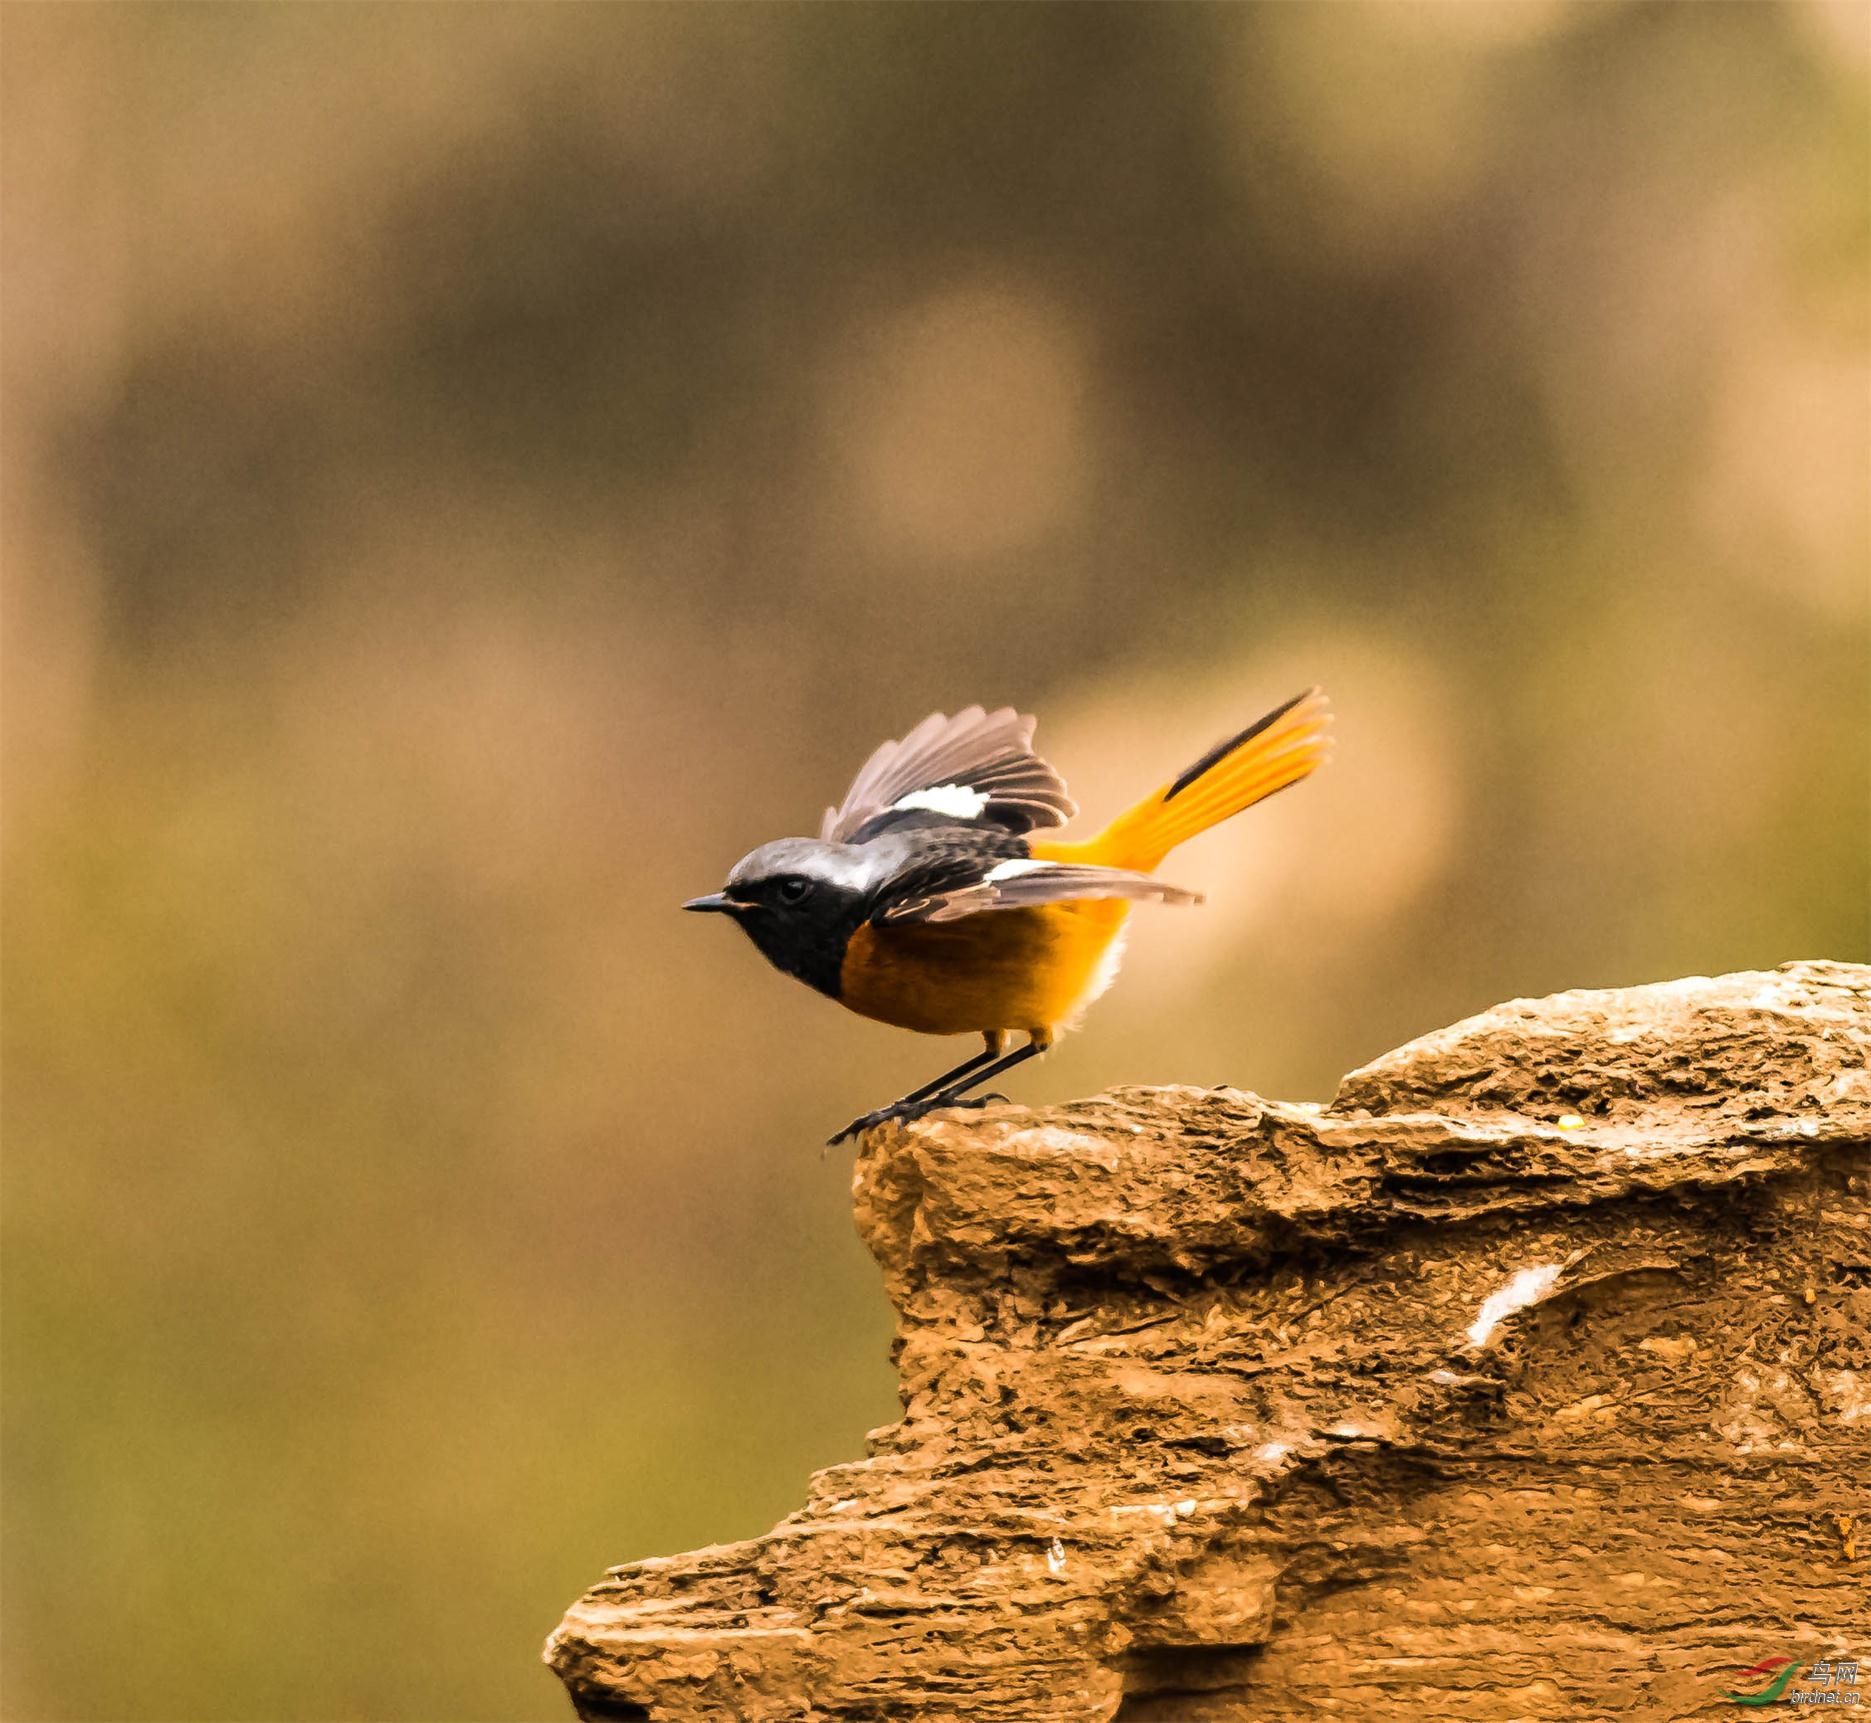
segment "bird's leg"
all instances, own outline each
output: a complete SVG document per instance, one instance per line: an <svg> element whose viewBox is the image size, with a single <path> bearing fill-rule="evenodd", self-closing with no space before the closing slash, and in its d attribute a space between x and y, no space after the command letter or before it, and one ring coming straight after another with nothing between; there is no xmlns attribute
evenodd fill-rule
<svg viewBox="0 0 1871 1723"><path fill-rule="evenodd" d="M989 1034L984 1050L888 1105L855 1119L827 1142L827 1147L834 1146L870 1127L890 1119L903 1117L920 1108L920 1104L958 1082L962 1083L961 1093L970 1085L966 1081L969 1075L999 1057L1004 1042L999 1035Z"/></svg>
<svg viewBox="0 0 1871 1723"><path fill-rule="evenodd" d="M1002 1055L1003 1037L991 1036L987 1050L943 1077L888 1106L853 1121L827 1143L829 1147L885 1121L913 1119L949 1106L981 1106L1001 1096L984 1096L969 1101L962 1098L980 1084L1048 1050L1052 1043L1051 1034L1035 1034L1028 1044L1014 1052Z"/></svg>
<svg viewBox="0 0 1871 1723"><path fill-rule="evenodd" d="M940 1092L946 1092L953 1086L1000 1055L998 1047L989 1047L903 1097L893 1105L898 1107L913 1104ZM963 1089L973 1085L964 1083Z"/></svg>
<svg viewBox="0 0 1871 1723"><path fill-rule="evenodd" d="M991 1099L1004 1097L985 1096L973 1101L960 1100L971 1090L1047 1050L1050 1045L1050 1037L1043 1039L1036 1037L1021 1048L953 1082L928 1100L925 1111L955 1105L984 1105Z"/></svg>

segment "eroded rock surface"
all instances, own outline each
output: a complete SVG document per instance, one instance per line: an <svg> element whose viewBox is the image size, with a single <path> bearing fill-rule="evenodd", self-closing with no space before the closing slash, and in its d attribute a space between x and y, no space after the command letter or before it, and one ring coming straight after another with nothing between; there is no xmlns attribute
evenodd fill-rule
<svg viewBox="0 0 1871 1723"><path fill-rule="evenodd" d="M1329 1108L1282 1104L1233 1090L1127 1089L1061 1108L950 1114L869 1134L855 1167L855 1213L897 1309L903 1421L871 1434L869 1457L816 1475L807 1506L759 1539L616 1568L571 1609L547 1649L583 1716L610 1719L925 1719L972 1723L1249 1723L1315 1713L1389 1719L1664 1719L1737 1714L1718 1694L1763 1658L1862 1658L1871 1697L1871 968L1819 964L1511 1003L1405 1046L1346 1078Z"/></svg>

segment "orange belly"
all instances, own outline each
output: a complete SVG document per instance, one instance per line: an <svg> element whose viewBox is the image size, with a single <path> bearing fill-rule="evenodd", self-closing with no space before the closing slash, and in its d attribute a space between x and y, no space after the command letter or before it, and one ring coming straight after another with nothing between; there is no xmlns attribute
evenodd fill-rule
<svg viewBox="0 0 1871 1723"><path fill-rule="evenodd" d="M988 911L948 922L861 926L851 938L841 967L841 1003L867 1017L920 1032L938 1034L1008 1030L1049 1031L1063 1025L1100 993L1110 979L1130 905L1121 899L1092 899L1031 908Z"/></svg>

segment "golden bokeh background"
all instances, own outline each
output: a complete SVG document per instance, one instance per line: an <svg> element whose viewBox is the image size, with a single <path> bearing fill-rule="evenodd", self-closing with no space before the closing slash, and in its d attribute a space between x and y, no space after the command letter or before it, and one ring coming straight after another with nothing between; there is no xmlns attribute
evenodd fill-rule
<svg viewBox="0 0 1871 1723"><path fill-rule="evenodd" d="M1139 7L9 5L4 18L6 1716L15 1719L507 1719L566 1715L536 1652L562 1607L609 1562L755 1534L893 1412L888 1310L848 1217L849 1150L819 1158L826 1131L961 1054L848 1017L770 971L729 928L675 913L757 841L815 826L873 744L940 706L1017 702L1093 817L1103 817L1299 686L1323 681L1341 712L1334 769L1175 859L1206 909L1140 913L1122 984L1017 1094L1044 1101L1133 1081L1223 1081L1303 1099L1389 1046L1509 996L1868 951L1867 87L1871 10L1858 4L1448 3Z"/></svg>

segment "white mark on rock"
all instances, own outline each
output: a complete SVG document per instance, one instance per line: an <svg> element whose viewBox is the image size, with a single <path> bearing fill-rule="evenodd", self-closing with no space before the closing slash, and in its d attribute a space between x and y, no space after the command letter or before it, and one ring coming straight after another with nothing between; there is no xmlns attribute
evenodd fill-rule
<svg viewBox="0 0 1871 1723"><path fill-rule="evenodd" d="M1056 1576L1064 1571L1066 1564L1066 1553L1061 1540L1055 1537L1051 1542L1046 1559L1049 1572Z"/></svg>
<svg viewBox="0 0 1871 1723"><path fill-rule="evenodd" d="M1862 1420L1871 1421L1871 1382L1862 1378L1858 1372L1849 1368L1820 1373L1818 1379L1822 1395L1841 1422L1850 1423Z"/></svg>
<svg viewBox="0 0 1871 1723"><path fill-rule="evenodd" d="M1475 1347L1484 1346L1505 1318L1545 1297L1557 1282L1561 1270L1558 1264L1547 1264L1520 1269L1499 1289L1485 1300L1467 1333L1468 1344Z"/></svg>

